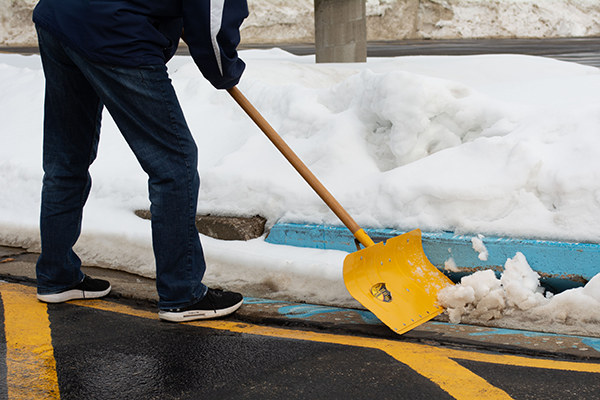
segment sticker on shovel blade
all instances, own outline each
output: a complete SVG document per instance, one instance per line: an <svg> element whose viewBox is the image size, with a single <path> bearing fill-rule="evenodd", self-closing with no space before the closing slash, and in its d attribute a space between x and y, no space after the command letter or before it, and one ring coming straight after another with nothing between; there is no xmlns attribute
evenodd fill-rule
<svg viewBox="0 0 600 400"><path fill-rule="evenodd" d="M392 301L392 297L390 291L386 288L385 283L376 283L371 289L371 294L378 300L388 303Z"/></svg>

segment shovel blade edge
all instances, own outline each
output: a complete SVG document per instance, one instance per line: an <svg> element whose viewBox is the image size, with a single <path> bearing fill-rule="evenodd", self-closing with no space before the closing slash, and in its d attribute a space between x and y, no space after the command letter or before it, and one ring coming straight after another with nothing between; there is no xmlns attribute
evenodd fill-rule
<svg viewBox="0 0 600 400"><path fill-rule="evenodd" d="M442 313L444 309L437 304L437 294L444 288L454 283L435 267L427 258L423 250L420 230L417 229L350 254L344 260L343 274L346 287L351 295L385 324L398 334L404 333Z"/></svg>

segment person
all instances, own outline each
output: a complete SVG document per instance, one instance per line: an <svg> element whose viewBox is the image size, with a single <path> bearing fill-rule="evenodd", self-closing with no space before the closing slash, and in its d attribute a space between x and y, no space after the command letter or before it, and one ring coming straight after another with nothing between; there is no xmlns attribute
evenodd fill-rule
<svg viewBox="0 0 600 400"><path fill-rule="evenodd" d="M192 57L205 78L217 89L229 89L238 83L246 65L237 55L241 23L249 15L246 0L89 0L40 0L33 13L45 79L43 138L43 177L40 218L41 254L36 265L37 297L41 302L58 303L74 299L100 298L112 290L109 282L83 275L81 261L73 249L81 231L83 209L91 188L89 169L97 154L102 112L105 106L148 177L153 249L156 266L159 319L176 322L218 317L235 312L243 303L242 294L208 288L202 282L206 265L195 221L199 187L197 164L197 149L167 72L166 62L174 55L183 31Z"/></svg>

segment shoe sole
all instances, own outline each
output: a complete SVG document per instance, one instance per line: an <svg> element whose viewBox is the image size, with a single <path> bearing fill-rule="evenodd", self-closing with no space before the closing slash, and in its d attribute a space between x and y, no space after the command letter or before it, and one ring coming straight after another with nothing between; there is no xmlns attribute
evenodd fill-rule
<svg viewBox="0 0 600 400"><path fill-rule="evenodd" d="M109 288L103 291L98 292L94 292L86 291L75 289L66 291L61 293L45 295L37 294L37 299L43 302L48 303L60 303L65 302L70 300L85 299L93 299L100 298L106 296L111 290L110 285Z"/></svg>
<svg viewBox="0 0 600 400"><path fill-rule="evenodd" d="M159 311L159 319L172 322L184 322L196 320L212 319L217 318L231 314L241 307L243 303L243 298L240 302L228 308L216 310L192 310L180 312Z"/></svg>

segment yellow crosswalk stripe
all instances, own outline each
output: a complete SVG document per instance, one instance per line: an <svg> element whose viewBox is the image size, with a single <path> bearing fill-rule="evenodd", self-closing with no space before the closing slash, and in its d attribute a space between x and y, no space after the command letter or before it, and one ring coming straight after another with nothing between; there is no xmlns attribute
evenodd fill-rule
<svg viewBox="0 0 600 400"><path fill-rule="evenodd" d="M51 341L50 325L47 312L47 306L36 299L34 289L19 285L0 283L0 292L4 309L6 343L7 347L7 371L8 399L48 400L60 398L54 353Z"/></svg>

